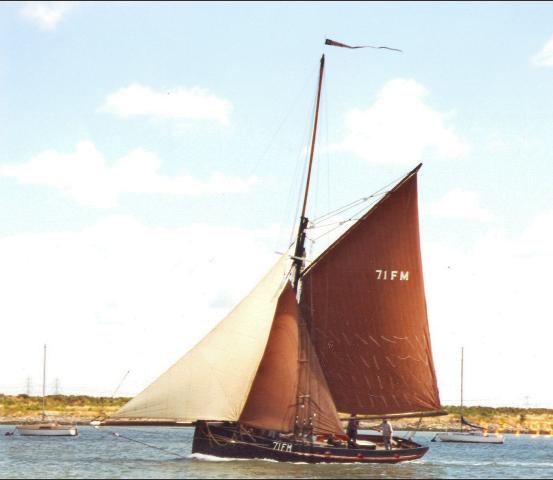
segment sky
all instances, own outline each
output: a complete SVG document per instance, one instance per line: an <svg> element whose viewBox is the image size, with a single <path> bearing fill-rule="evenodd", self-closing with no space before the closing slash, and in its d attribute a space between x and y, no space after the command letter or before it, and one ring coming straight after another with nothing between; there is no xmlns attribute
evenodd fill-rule
<svg viewBox="0 0 553 480"><path fill-rule="evenodd" d="M402 177L420 162L419 191L422 254L432 346L442 404L460 402L460 354L464 347L464 396L465 404L553 408L553 390L548 375L553 324L551 282L553 263L553 4L544 2L2 2L0 12L0 393L39 393L42 385L42 348L47 343L47 393L133 396L153 381L207 333L252 288L293 237L306 162L320 56L327 56L319 132L308 215L312 218L370 194ZM324 46L325 37L352 45L387 46L403 50L366 49L352 50ZM313 247L314 253L332 240L322 236Z"/></svg>

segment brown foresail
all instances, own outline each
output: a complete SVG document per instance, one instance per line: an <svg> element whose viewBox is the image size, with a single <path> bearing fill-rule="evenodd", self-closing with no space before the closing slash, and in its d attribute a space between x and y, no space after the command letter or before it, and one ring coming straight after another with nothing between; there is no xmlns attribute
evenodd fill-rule
<svg viewBox="0 0 553 480"><path fill-rule="evenodd" d="M239 419L240 423L262 429L284 432L294 432L297 413L301 421L312 422L314 433L343 433L338 417L323 374L313 352L310 357L307 379L310 396L306 398L302 396L301 402L305 400L305 409L299 407L300 385L299 351L299 308L293 289L289 283L280 295L267 345L246 403ZM303 416L303 412L309 412L309 418Z"/></svg>
<svg viewBox="0 0 553 480"><path fill-rule="evenodd" d="M420 164L317 259L304 273L302 283L301 310L308 322L312 340L338 411L363 415L379 415L438 411L440 404L429 335L420 250L417 191L417 174Z"/></svg>
<svg viewBox="0 0 553 480"><path fill-rule="evenodd" d="M298 424L306 423L312 426L306 430L316 434L344 434L343 428L340 422L335 403L331 395L330 390L315 350L312 344L307 328L303 326L304 335L306 347L303 354L307 362L300 362L300 364L305 365L303 375L300 375L300 387L299 394L304 396L305 399L303 408L298 409ZM298 402L302 403L301 397ZM302 381L305 377L306 381Z"/></svg>

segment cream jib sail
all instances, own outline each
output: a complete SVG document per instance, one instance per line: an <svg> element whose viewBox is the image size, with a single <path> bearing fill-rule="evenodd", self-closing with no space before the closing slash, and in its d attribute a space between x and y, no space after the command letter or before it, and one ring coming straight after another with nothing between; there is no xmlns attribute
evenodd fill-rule
<svg viewBox="0 0 553 480"><path fill-rule="evenodd" d="M266 346L279 296L284 287L290 264L288 257L283 256L249 294L199 343L141 393L120 409L112 418L172 420L183 422L192 422L200 419L237 421L245 404Z"/></svg>

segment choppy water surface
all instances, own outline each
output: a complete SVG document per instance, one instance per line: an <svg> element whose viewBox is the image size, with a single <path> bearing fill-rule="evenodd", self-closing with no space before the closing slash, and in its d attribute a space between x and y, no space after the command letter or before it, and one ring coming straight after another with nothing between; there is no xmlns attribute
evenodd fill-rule
<svg viewBox="0 0 553 480"><path fill-rule="evenodd" d="M553 478L553 438L507 435L503 445L477 445L430 442L434 435L430 433L418 433L415 438L419 443L431 446L430 451L421 460L393 465L321 465L289 464L258 460L219 460L211 458L197 458L190 455L193 428L104 428L80 427L79 437L39 437L4 436L5 432L14 431L12 426L0 426L0 478L277 478ZM157 450L113 435L114 430L124 436L183 455L179 458Z"/></svg>

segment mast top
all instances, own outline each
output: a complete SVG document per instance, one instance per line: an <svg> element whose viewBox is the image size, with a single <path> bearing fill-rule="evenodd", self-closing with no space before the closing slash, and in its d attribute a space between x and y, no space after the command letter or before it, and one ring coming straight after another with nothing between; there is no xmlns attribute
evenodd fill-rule
<svg viewBox="0 0 553 480"><path fill-rule="evenodd" d="M310 184L317 133L321 93L324 70L325 57L323 53L321 57L316 102L315 112L311 142L309 159L307 176L299 227L298 232L294 256L295 258L294 262L295 268L293 286L297 293L301 272L304 266L303 258L305 257L305 231L307 227L308 221L306 217L306 210Z"/></svg>

